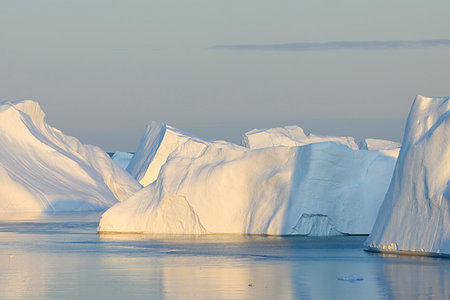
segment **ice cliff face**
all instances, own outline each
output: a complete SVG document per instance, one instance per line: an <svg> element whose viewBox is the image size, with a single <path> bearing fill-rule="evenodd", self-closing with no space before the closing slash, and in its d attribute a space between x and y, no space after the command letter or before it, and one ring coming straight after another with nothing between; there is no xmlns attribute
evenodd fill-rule
<svg viewBox="0 0 450 300"><path fill-rule="evenodd" d="M303 128L296 126L287 126L282 128L258 129L252 130L244 134L242 140L242 145L248 148L255 149L282 146L289 146L287 147L300 146L322 142L336 142L345 145L351 149L358 150L359 148L353 137L322 136L311 134L305 134Z"/></svg>
<svg viewBox="0 0 450 300"><path fill-rule="evenodd" d="M395 159L378 151L354 150L338 142L324 142L292 147L267 147L259 149L250 149L228 144L204 141L165 125L152 122L136 154L136 170L144 170L143 174L151 174L153 182L127 200L114 206L103 215L98 230L102 232L196 233L304 234L309 235L368 234L371 229L392 175ZM153 159L157 158L156 162L153 168Z"/></svg>
<svg viewBox="0 0 450 300"><path fill-rule="evenodd" d="M83 145L75 138L65 135L60 131L48 125L45 121L45 115L36 102L27 101L4 102L0 104L0 212L25 211L55 211L94 210L107 208L119 201L126 199L138 190L140 186L129 174L114 163L104 151L97 147L89 145Z"/></svg>
<svg viewBox="0 0 450 300"><path fill-rule="evenodd" d="M242 147L222 141L216 141L212 142L197 137L168 125L157 122L153 122L146 127L144 135L140 142L135 154L132 158L127 168L128 172L145 187L156 180L162 165L166 162L168 156L176 150L179 146L187 144L192 149L202 150L206 145L213 144L219 148L240 148Z"/></svg>
<svg viewBox="0 0 450 300"><path fill-rule="evenodd" d="M409 115L402 145L391 183L373 229L366 243L369 248L382 251L407 251L419 253L425 253L450 254L450 98L429 98L417 95Z"/></svg>
<svg viewBox="0 0 450 300"><path fill-rule="evenodd" d="M124 169L126 169L130 162L133 156L133 154L128 152L124 152L116 151L118 152L114 152L114 153L111 158L112 158L113 161Z"/></svg>

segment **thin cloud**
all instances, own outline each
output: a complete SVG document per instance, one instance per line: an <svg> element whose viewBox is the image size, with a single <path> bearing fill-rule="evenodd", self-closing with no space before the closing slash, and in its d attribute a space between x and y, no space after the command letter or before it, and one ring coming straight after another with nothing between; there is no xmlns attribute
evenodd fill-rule
<svg viewBox="0 0 450 300"><path fill-rule="evenodd" d="M226 45L218 45L210 47L210 49L217 50L230 50L253 51L319 51L342 50L349 50L353 49L362 50L372 50L395 49L407 49L433 47L446 47L450 46L450 39L440 39L438 40L424 40L402 41L397 40L387 41L335 41L316 43L309 43L305 42L297 43L273 44L265 44L260 45L254 44Z"/></svg>

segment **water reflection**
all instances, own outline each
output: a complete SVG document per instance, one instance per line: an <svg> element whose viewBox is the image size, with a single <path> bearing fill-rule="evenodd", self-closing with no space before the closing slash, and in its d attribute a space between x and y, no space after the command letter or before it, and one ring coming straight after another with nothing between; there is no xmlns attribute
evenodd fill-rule
<svg viewBox="0 0 450 300"><path fill-rule="evenodd" d="M14 220L1 220L0 228L0 299L183 299L399 299L449 299L450 260L432 258L369 254L361 250L364 237L313 238L233 235L164 235L96 234L97 216L86 217L62 216L27 217ZM336 278L351 275L362 277L363 281L353 282L340 281Z"/></svg>
<svg viewBox="0 0 450 300"><path fill-rule="evenodd" d="M122 278L128 281L126 285L132 283L141 285L140 291L144 285L153 297L169 299L256 299L293 299L290 269L289 264L269 265L260 264L252 265L244 261L212 258L190 257L174 257L166 257L156 261L145 261L133 259L119 259L110 257L102 259L103 267L109 272L111 277Z"/></svg>
<svg viewBox="0 0 450 300"><path fill-rule="evenodd" d="M46 281L45 279L48 273L46 261L41 259L41 255L37 254L7 254L3 253L0 256L0 279L0 299L25 299L32 295L37 298L43 298L47 289ZM2 239L6 236L2 235Z"/></svg>
<svg viewBox="0 0 450 300"><path fill-rule="evenodd" d="M382 263L377 264L377 277L380 288L385 290L390 299L450 299L450 260L448 259L425 257L378 254L382 259Z"/></svg>

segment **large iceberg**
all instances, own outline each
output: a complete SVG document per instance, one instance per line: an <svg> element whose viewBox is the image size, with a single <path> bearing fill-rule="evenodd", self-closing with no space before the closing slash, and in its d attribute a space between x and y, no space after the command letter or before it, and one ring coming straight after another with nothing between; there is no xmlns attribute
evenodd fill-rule
<svg viewBox="0 0 450 300"><path fill-rule="evenodd" d="M372 231L366 242L369 250L387 252L422 254L431 254L450 255L450 98L429 98L418 95L414 101L408 119L401 149L390 186Z"/></svg>
<svg viewBox="0 0 450 300"><path fill-rule="evenodd" d="M396 159L379 151L355 150L338 142L322 142L293 147L267 147L260 149L250 149L233 145L207 142L163 124L151 123L135 156L140 152L145 163L136 161L136 165L145 166L146 174L153 168L149 182L154 181L125 201L117 204L102 215L98 230L102 232L190 233L229 233L327 235L350 234L369 234L389 184ZM152 157L158 159L153 167Z"/></svg>
<svg viewBox="0 0 450 300"><path fill-rule="evenodd" d="M359 148L353 137L322 136L311 134L306 134L302 128L298 126L286 126L281 128L259 129L254 129L244 134L242 140L242 145L248 148L255 149L282 146L301 146L314 143L325 142L336 142L345 145L351 149L358 150Z"/></svg>
<svg viewBox="0 0 450 300"><path fill-rule="evenodd" d="M28 100L0 103L0 212L27 211L64 211L95 210L104 209L131 196L142 187L127 172L114 163L106 153L96 146L84 145L75 138L65 135L60 131L48 125L45 121L45 115L38 103Z"/></svg>
<svg viewBox="0 0 450 300"><path fill-rule="evenodd" d="M215 141L213 142L202 139L173 127L162 123L154 121L146 127L145 132L135 153L127 167L127 171L139 181L144 187L155 181L158 176L161 167L166 161L168 156L173 152L181 145L187 144L191 149L201 149L205 146L213 143L217 148L242 148L242 147L222 141Z"/></svg>

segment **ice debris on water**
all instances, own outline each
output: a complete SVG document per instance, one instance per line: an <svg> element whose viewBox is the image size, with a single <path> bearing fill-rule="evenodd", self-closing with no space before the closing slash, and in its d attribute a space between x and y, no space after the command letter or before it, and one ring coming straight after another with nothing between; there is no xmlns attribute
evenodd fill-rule
<svg viewBox="0 0 450 300"><path fill-rule="evenodd" d="M354 275L349 275L351 276L347 276L339 277L338 280L352 282L360 281L364 280L364 278Z"/></svg>

